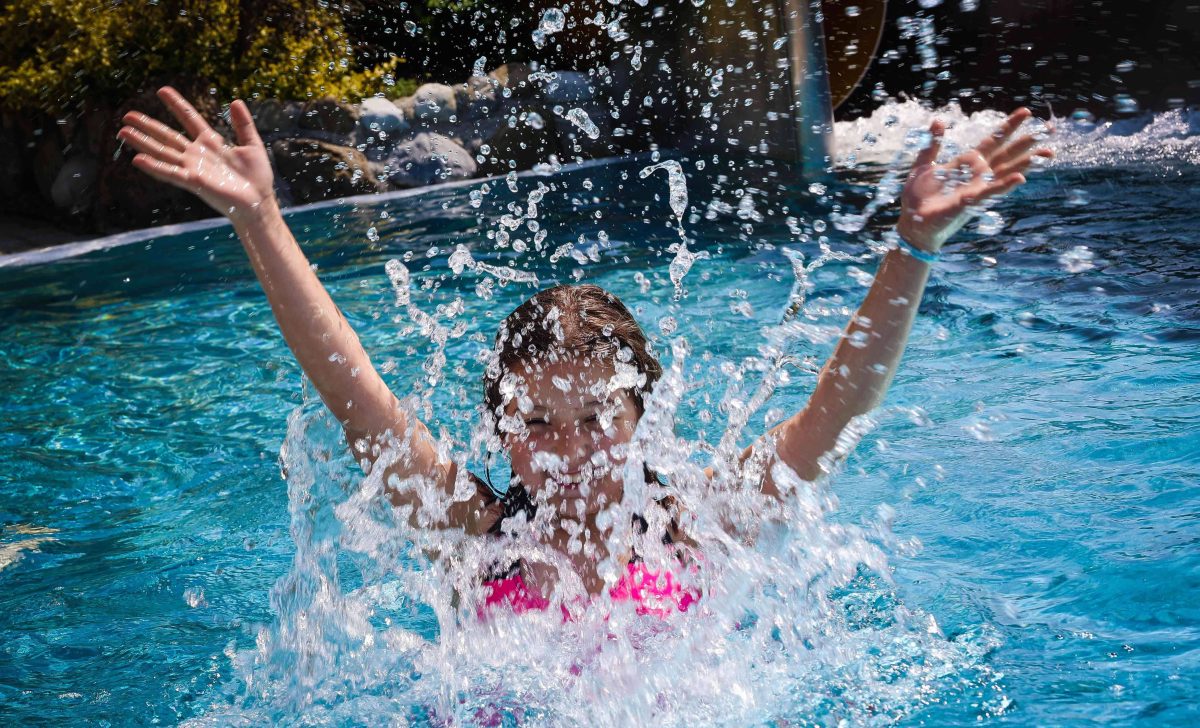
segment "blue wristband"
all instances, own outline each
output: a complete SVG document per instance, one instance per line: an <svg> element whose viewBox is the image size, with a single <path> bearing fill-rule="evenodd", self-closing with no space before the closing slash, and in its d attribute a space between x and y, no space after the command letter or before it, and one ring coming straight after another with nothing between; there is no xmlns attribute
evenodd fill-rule
<svg viewBox="0 0 1200 728"><path fill-rule="evenodd" d="M920 250L907 241L897 233L896 238L896 247L909 256L917 260L931 265L935 263L939 260L939 254Z"/></svg>

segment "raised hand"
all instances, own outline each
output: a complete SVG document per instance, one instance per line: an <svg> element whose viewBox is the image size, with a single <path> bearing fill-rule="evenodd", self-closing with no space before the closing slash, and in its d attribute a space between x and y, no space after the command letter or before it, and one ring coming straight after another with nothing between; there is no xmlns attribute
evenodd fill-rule
<svg viewBox="0 0 1200 728"><path fill-rule="evenodd" d="M1019 128L1033 114L1026 108L1020 108L1011 114L992 135L985 139L974 149L959 155L946 164L935 164L945 130L944 122L936 119L930 126L931 143L919 153L901 196L902 214L896 230L907 242L925 251L936 252L969 218L969 208L991 197L1004 194L1027 181L1023 173L1036 157L1050 158L1054 153L1046 148L1034 149L1039 139L1030 133L1013 139Z"/></svg>
<svg viewBox="0 0 1200 728"><path fill-rule="evenodd" d="M117 136L138 151L133 160L135 166L156 179L192 192L217 211L235 222L249 218L266 202L274 204L273 174L265 148L258 134L248 108L242 100L235 100L231 107L231 116L238 144L231 145L204 120L196 109L170 86L158 90L159 97L187 132L182 133L140 112L131 111L122 118L126 124Z"/></svg>

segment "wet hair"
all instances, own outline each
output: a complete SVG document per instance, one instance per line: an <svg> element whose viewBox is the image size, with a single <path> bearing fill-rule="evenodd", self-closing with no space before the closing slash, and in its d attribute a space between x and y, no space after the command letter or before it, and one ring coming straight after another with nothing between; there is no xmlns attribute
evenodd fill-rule
<svg viewBox="0 0 1200 728"><path fill-rule="evenodd" d="M501 385L502 378L522 363L533 365L567 355L597 360L622 362L636 367L640 386L630 387L629 392L637 407L639 416L644 413L644 399L661 376L662 366L654 355L645 334L628 309L616 295L592 284L556 286L539 292L515 309L500 326L495 343L495 356L484 375L485 407L491 413L497 433L504 406Z"/></svg>

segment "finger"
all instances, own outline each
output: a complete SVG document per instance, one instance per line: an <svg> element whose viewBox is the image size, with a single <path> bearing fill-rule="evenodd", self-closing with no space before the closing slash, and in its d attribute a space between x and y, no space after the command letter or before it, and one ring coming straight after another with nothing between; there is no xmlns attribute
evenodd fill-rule
<svg viewBox="0 0 1200 728"><path fill-rule="evenodd" d="M237 99L232 104L230 109L232 124L239 144L247 146L261 146L262 142L257 130L253 117L244 101Z"/></svg>
<svg viewBox="0 0 1200 728"><path fill-rule="evenodd" d="M183 158L183 153L177 149L167 145L135 128L127 126L118 131L118 137L140 152L146 153L156 159L178 166L182 166Z"/></svg>
<svg viewBox="0 0 1200 728"><path fill-rule="evenodd" d="M941 143L946 129L945 124L941 119L935 119L930 126L930 133L931 137L928 145L919 152L914 162L914 169L932 165L936 160L941 148Z"/></svg>
<svg viewBox="0 0 1200 728"><path fill-rule="evenodd" d="M187 137L180 132L153 118L139 112L131 111L124 115L123 120L127 125L158 141L164 145L180 151L185 151L188 141Z"/></svg>
<svg viewBox="0 0 1200 728"><path fill-rule="evenodd" d="M1038 141L1036 137L1032 135L1026 135L1005 145L994 153L990 161L993 168L1008 164L1026 155Z"/></svg>
<svg viewBox="0 0 1200 728"><path fill-rule="evenodd" d="M1025 183L1026 179L1024 175L1020 173L1014 173L1003 177L998 177L991 182L978 196L979 200L1006 194L1018 186Z"/></svg>
<svg viewBox="0 0 1200 728"><path fill-rule="evenodd" d="M149 154L139 153L133 159L134 166L156 179L190 191L191 178L185 168L159 160Z"/></svg>
<svg viewBox="0 0 1200 728"><path fill-rule="evenodd" d="M184 126L191 138L210 146L215 143L218 150L224 143L223 138L213 130L196 109L177 91L169 86L165 86L158 90L158 96L168 108L176 119Z"/></svg>
<svg viewBox="0 0 1200 728"><path fill-rule="evenodd" d="M1040 149L1035 152L1026 154L1005 164L993 167L993 173L996 178L1003 178L1017 172L1023 172L1029 167L1032 162L1034 157L1041 157L1047 159L1053 158L1053 151L1046 149Z"/></svg>
<svg viewBox="0 0 1200 728"><path fill-rule="evenodd" d="M1032 114L1028 108L1022 107L1013 112L997 129L992 135L982 141L975 149L986 159L990 160L992 156Z"/></svg>

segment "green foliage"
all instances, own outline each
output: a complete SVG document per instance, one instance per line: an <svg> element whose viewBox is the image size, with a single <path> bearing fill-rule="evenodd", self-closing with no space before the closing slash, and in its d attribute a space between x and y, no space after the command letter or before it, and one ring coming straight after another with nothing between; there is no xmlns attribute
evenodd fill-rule
<svg viewBox="0 0 1200 728"><path fill-rule="evenodd" d="M404 61L396 56L372 68L358 68L337 6L314 0L9 0L0 16L0 108L17 111L37 109L56 114L94 101L124 99L162 83L177 83L192 91L207 89L225 99L233 96L300 99L330 95L352 101L380 92L394 97L411 90L414 84L396 80Z"/></svg>

